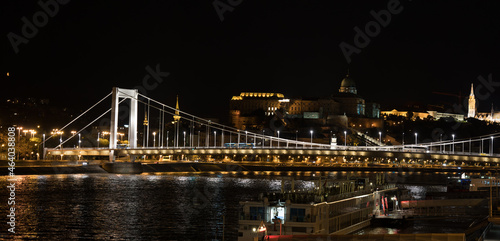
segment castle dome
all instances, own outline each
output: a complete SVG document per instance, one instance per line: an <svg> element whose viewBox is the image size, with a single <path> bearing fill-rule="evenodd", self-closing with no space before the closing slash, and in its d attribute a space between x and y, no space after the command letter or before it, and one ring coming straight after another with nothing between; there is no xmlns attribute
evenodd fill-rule
<svg viewBox="0 0 500 241"><path fill-rule="evenodd" d="M339 92L344 93L350 93L357 94L356 86L355 82L351 77L350 79L349 74L347 74L345 78L342 80L341 85L339 91Z"/></svg>
<svg viewBox="0 0 500 241"><path fill-rule="evenodd" d="M347 76L342 80L341 85L341 87L356 87L355 82L352 78L349 77L349 75L345 75Z"/></svg>

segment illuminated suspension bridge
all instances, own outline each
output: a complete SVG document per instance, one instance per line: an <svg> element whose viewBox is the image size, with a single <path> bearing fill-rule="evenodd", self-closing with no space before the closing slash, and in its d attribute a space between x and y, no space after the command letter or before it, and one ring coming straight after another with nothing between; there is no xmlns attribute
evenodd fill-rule
<svg viewBox="0 0 500 241"><path fill-rule="evenodd" d="M266 155L299 156L318 156L341 157L349 156L379 158L399 158L499 163L500 156L494 153L493 143L500 134L495 134L467 139L450 140L426 143L417 143L417 135L414 144L387 146L382 144L371 146L355 146L324 144L314 142L312 129L310 133L310 141L299 141L280 137L279 131L275 133L270 133L241 130L181 111L178 106L172 107L141 94L135 89L124 89L115 87L112 92L107 95L87 110L43 141L44 155L62 156L109 156L109 160L113 162L119 157L126 157L133 163L137 157L145 155L172 155L183 156L206 155ZM109 117L109 145L105 147L99 146L100 132L92 147L85 146L65 147L68 141L80 137L82 133L89 133L88 129L96 122ZM111 97L111 108L98 116L78 131L73 131L71 136L64 140L61 133L76 121L106 100ZM141 146L138 139L139 103L144 105L146 116L143 124L142 141ZM118 133L118 127L120 122L124 123L128 115L128 133ZM46 143L50 138L54 138L60 137L58 146L50 148L45 148ZM119 106L127 100L129 105L119 116ZM153 119L158 120L158 125L153 131L152 122L152 113L159 113ZM173 134L165 128L167 124L173 125ZM124 145L118 145L119 138L129 141ZM174 140L168 140L172 135Z"/></svg>

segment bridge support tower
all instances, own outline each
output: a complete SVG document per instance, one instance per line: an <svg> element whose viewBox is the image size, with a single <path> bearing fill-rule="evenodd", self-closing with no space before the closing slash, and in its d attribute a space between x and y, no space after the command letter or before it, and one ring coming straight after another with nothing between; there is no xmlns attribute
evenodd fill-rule
<svg viewBox="0 0 500 241"><path fill-rule="evenodd" d="M110 148L109 158L110 162L115 162L115 149L117 149L118 122L119 102L120 98L130 99L129 118L129 133L128 131L129 148L137 148L137 142L138 102L138 89L124 89L116 87L113 87L112 96L111 118L110 127L110 135L109 150ZM130 155L131 162L134 162L136 157L135 155Z"/></svg>

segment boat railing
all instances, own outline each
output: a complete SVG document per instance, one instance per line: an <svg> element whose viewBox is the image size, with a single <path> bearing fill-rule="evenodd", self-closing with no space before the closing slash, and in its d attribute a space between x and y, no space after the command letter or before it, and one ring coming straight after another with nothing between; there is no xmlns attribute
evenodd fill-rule
<svg viewBox="0 0 500 241"><path fill-rule="evenodd" d="M324 192L320 193L316 190L313 190L305 192L293 192L289 191L281 193L268 193L263 195L268 198L269 202L274 202L278 201L285 202L286 200L290 200L293 203L305 204L310 203L331 202L353 197L363 195L369 194L378 189L380 191L394 188L397 186L394 184L384 184L386 185L375 186L368 189L362 189L351 192L344 193L334 192Z"/></svg>

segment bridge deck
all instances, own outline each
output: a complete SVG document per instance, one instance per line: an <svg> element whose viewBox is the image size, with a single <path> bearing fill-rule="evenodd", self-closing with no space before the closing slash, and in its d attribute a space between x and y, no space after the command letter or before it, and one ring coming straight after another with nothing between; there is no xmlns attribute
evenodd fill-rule
<svg viewBox="0 0 500 241"><path fill-rule="evenodd" d="M353 149L306 149L284 148L189 148L137 148L133 149L114 149L116 155L122 156L131 155L266 155L313 156L324 156L329 157L346 156L376 158L388 158L409 159L439 160L458 161L488 162L492 162L496 163L500 162L500 156L496 155L492 156L478 155L470 155L467 153L436 153L401 151L373 150ZM94 156L108 156L111 149L107 148L64 148L62 149L47 149L47 154L54 155L71 155Z"/></svg>

